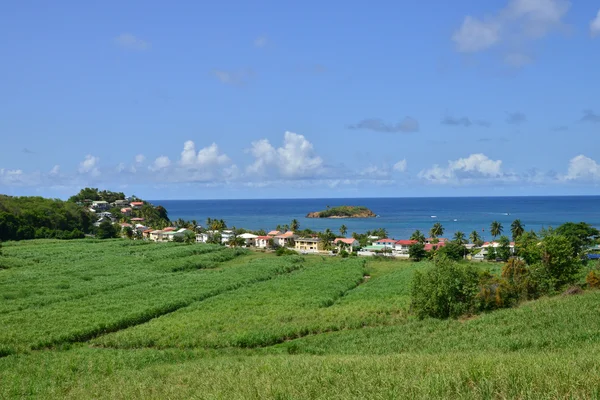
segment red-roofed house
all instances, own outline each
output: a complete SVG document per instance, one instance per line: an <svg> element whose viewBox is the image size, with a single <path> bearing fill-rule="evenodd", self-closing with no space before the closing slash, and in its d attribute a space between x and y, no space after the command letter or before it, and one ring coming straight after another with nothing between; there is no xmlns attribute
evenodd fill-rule
<svg viewBox="0 0 600 400"><path fill-rule="evenodd" d="M267 236L272 236L270 237L276 236L281 234L281 232L277 230L274 230L269 232L268 231Z"/></svg>
<svg viewBox="0 0 600 400"><path fill-rule="evenodd" d="M395 250L400 253L403 254L408 254L409 247L412 245L417 243L417 241L415 240L397 240L394 245Z"/></svg>
<svg viewBox="0 0 600 400"><path fill-rule="evenodd" d="M447 241L443 241L445 242L440 242L436 244L429 243L425 244L424 249L425 251L429 251L443 247L447 244Z"/></svg>
<svg viewBox="0 0 600 400"><path fill-rule="evenodd" d="M131 208L136 209L140 209L143 205L144 203L140 201L141 202L131 202L130 204Z"/></svg>
<svg viewBox="0 0 600 400"><path fill-rule="evenodd" d="M135 218L131 218L131 221L140 222L144 221L144 218L137 217Z"/></svg>
<svg viewBox="0 0 600 400"><path fill-rule="evenodd" d="M270 236L257 236L255 239L255 246L259 248L265 248L269 247L269 240L273 238Z"/></svg>
<svg viewBox="0 0 600 400"><path fill-rule="evenodd" d="M165 228L161 231L166 232L175 231L175 228L173 227L167 227Z"/></svg>
<svg viewBox="0 0 600 400"><path fill-rule="evenodd" d="M297 238L297 234L296 236L293 231L288 231L284 233L273 237L275 245L282 247L285 247L293 243L294 239Z"/></svg>
<svg viewBox="0 0 600 400"><path fill-rule="evenodd" d="M132 208L128 207L124 207L126 208L121 208L121 213L126 216L130 216L132 212Z"/></svg>
<svg viewBox="0 0 600 400"><path fill-rule="evenodd" d="M348 250L346 251L353 252L355 248L356 249L360 247L360 244L356 239L352 238L336 238L333 243L338 247L338 251L341 251L343 249Z"/></svg>

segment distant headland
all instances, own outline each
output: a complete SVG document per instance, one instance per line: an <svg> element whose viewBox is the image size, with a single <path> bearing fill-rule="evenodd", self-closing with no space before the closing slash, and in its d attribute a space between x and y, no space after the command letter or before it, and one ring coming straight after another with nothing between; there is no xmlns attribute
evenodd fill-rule
<svg viewBox="0 0 600 400"><path fill-rule="evenodd" d="M362 206L338 206L329 208L329 207L325 210L315 212L311 212L306 215L307 218L371 218L376 217L375 213L366 207Z"/></svg>

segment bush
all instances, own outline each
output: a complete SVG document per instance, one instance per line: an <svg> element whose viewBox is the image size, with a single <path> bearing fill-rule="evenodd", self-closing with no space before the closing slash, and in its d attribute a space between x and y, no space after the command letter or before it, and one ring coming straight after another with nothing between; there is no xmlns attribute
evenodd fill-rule
<svg viewBox="0 0 600 400"><path fill-rule="evenodd" d="M463 259L466 252L466 248L462 244L451 242L438 249L436 253L436 257L444 256L452 260L457 261Z"/></svg>
<svg viewBox="0 0 600 400"><path fill-rule="evenodd" d="M453 262L446 257L437 257L433 267L423 272L416 271L413 280L411 291L411 311L419 318L431 317L438 318L455 318L461 315L475 311L476 299L479 289L480 276L477 270L471 265L463 265Z"/></svg>
<svg viewBox="0 0 600 400"><path fill-rule="evenodd" d="M342 250L339 254L342 258L346 258L350 255L349 254L346 250Z"/></svg>
<svg viewBox="0 0 600 400"><path fill-rule="evenodd" d="M279 247L275 252L276 256L293 255L297 255L299 254L295 251L288 248L283 247Z"/></svg>
<svg viewBox="0 0 600 400"><path fill-rule="evenodd" d="M427 257L427 254L422 243L416 243L410 246L409 247L409 257L413 260L418 262Z"/></svg>
<svg viewBox="0 0 600 400"><path fill-rule="evenodd" d="M592 270L587 274L586 278L586 282L588 286L588 287L593 288L600 289L600 272L593 270Z"/></svg>

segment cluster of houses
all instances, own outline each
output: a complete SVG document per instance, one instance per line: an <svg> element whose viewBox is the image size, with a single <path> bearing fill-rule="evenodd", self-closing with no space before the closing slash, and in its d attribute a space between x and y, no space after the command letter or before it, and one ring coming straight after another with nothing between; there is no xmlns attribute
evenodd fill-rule
<svg viewBox="0 0 600 400"><path fill-rule="evenodd" d="M89 207L89 211L93 212L99 218L94 225L99 226L102 222L107 221L115 224L117 221L116 217L112 215L112 213L108 211L111 208L120 208L121 213L126 216L130 216L133 209L139 209L145 204L141 201L133 201L127 199L123 200L117 200L114 202L110 203L106 201L92 201ZM132 222L143 222L144 218L131 218ZM136 224L136 230L138 225L140 225L140 229L144 226L141 224ZM126 225L133 227L130 223ZM146 226L143 230L148 229ZM123 223L122 226L124 228Z"/></svg>

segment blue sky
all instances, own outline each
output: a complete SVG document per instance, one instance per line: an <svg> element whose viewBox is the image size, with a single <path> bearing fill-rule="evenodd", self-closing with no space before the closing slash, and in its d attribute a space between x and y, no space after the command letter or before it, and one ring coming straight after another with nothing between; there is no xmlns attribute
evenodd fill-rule
<svg viewBox="0 0 600 400"><path fill-rule="evenodd" d="M159 1L121 2L56 1L50 6L31 1L4 3L0 13L0 193L66 198L84 186L106 188L153 199L517 195L598 194L600 176L600 92L600 3L593 1L541 0L461 0L418 2L288 2L262 1L182 2L173 6Z"/></svg>

